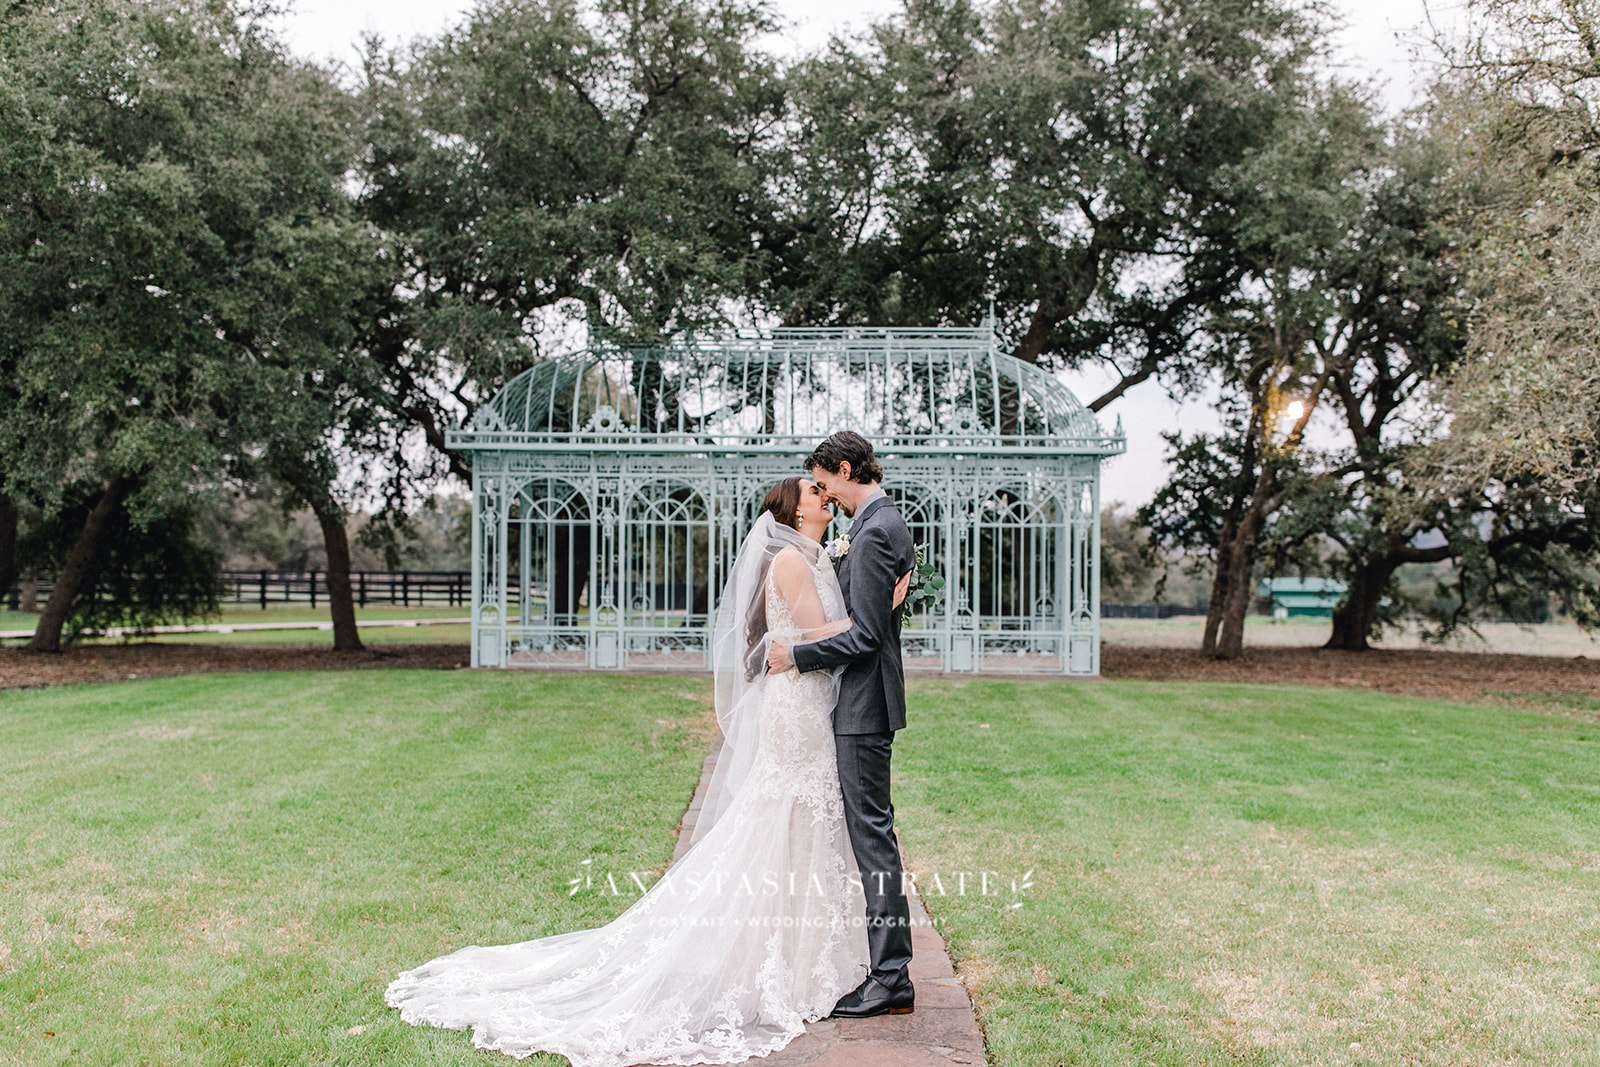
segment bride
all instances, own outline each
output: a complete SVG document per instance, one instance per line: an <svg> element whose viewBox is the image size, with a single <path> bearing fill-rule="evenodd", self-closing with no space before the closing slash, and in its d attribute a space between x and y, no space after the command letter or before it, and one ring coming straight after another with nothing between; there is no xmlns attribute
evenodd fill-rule
<svg viewBox="0 0 1600 1067"><path fill-rule="evenodd" d="M764 673L768 639L813 640L849 629L839 585L819 542L831 518L826 496L807 479L792 477L773 486L739 552L718 606L713 636L716 714L724 737L687 850L650 889L608 925L508 945L466 947L398 975L384 995L405 1022L473 1030L473 1045L523 1058L541 1050L566 1055L575 1067L619 1067L630 1064L722 1064L764 1056L786 1045L866 977L869 961L863 886L845 828L831 717L838 690L837 671Z"/></svg>

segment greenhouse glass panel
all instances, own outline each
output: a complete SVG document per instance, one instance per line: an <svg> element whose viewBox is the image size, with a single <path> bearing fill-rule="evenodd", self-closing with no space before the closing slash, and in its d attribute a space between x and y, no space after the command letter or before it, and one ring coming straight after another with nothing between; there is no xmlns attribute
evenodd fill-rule
<svg viewBox="0 0 1600 1067"><path fill-rule="evenodd" d="M817 442L836 430L853 429L871 440L887 472L884 487L947 584L941 601L910 618L902 633L908 670L1093 674L1099 671L1099 487L1103 460L1126 450L1121 424L1108 433L1057 377L999 351L991 323L975 329L818 328L683 340L648 348L597 347L542 361L511 380L465 424L449 428L447 444L467 457L473 472L472 665L707 669L715 598L766 489L783 477L804 473L801 463Z"/></svg>

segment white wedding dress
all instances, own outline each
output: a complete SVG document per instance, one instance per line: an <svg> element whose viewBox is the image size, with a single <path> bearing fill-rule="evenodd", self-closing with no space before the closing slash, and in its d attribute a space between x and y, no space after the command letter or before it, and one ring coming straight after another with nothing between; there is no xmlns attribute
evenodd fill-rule
<svg viewBox="0 0 1600 1067"><path fill-rule="evenodd" d="M704 832L644 895L606 926L493 947L467 947L404 972L388 987L384 1000L408 1023L473 1030L473 1045L522 1058L541 1050L566 1055L575 1067L620 1067L638 1063L713 1064L741 1062L782 1048L866 977L868 962L864 895L844 821L831 718L836 689L828 672L788 672L754 681L762 698L750 717L760 721L748 757L748 771ZM775 566L762 570L768 629L772 635L802 635L774 578ZM837 620L844 611L828 561L819 553L807 564L828 617Z"/></svg>

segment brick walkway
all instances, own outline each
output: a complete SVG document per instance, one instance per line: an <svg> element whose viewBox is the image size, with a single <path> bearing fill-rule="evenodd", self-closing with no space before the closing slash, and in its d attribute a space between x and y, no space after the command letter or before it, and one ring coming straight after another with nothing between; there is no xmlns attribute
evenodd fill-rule
<svg viewBox="0 0 1600 1067"><path fill-rule="evenodd" d="M916 990L916 1008L912 1014L861 1019L823 1019L808 1025L805 1032L775 1054L748 1062L767 1067L943 1067L953 1064L985 1064L984 1046L968 993L954 973L947 949L915 892L909 898L912 924L913 960L910 971ZM687 850L690 833L699 813L711 767L721 739L719 734L702 768L699 785L681 823L674 862Z"/></svg>

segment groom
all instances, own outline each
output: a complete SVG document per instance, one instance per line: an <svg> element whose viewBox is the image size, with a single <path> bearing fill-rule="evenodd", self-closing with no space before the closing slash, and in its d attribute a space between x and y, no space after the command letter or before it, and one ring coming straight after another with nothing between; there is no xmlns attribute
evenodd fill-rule
<svg viewBox="0 0 1600 1067"><path fill-rule="evenodd" d="M827 639L790 646L773 640L767 665L774 674L796 665L803 672L843 665L833 723L847 826L865 890L870 958L869 976L856 989L840 999L832 1013L836 1018L911 1013L915 994L908 970L912 954L908 907L890 797L890 761L894 732L906 725L900 613L893 604L897 579L911 570L915 549L907 526L880 486L882 474L870 444L858 433L835 433L817 446L804 464L817 488L854 518L847 539L835 556L839 584L853 623L850 629Z"/></svg>

